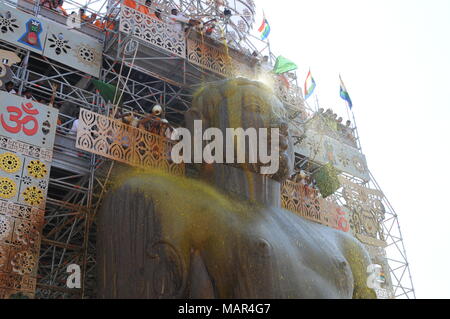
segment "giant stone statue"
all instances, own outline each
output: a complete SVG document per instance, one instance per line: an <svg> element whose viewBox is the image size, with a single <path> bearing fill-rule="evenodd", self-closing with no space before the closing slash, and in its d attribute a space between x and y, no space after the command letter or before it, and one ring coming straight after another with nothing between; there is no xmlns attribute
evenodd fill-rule
<svg viewBox="0 0 450 319"><path fill-rule="evenodd" d="M260 174L260 164L199 164L197 176L191 178L175 176L159 171L149 171L145 173L126 172L117 177L115 186L106 197L98 221L98 297L103 298L375 298L375 292L366 285L369 257L360 243L349 235L307 220L280 207L280 183L292 174L293 153L282 105L269 89L260 83L242 79L234 79L206 85L195 94L192 108L186 115L186 127L192 130L194 120L202 119L204 128L216 127L224 131L226 127L237 128L280 128L280 168L276 174L265 176Z"/></svg>

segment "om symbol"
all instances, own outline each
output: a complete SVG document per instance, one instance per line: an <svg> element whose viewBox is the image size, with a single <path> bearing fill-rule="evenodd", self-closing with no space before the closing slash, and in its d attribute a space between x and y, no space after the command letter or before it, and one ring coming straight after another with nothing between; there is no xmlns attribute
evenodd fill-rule
<svg viewBox="0 0 450 319"><path fill-rule="evenodd" d="M9 106L6 108L8 113L11 113L8 120L17 124L14 126L10 126L5 122L3 114L0 114L0 120L3 127L6 131L14 134L18 133L22 131L28 136L32 136L36 134L38 130L38 122L34 116L39 114L39 111L37 109L33 109L32 103L28 103L24 104L22 102L21 108L13 106ZM30 122L34 123L32 128L27 128L26 125ZM21 119L23 112L30 115L25 116Z"/></svg>

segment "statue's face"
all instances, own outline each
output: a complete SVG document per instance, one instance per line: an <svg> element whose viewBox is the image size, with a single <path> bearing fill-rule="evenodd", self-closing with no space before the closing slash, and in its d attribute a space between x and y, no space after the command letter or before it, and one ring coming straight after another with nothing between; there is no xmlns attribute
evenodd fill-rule
<svg viewBox="0 0 450 319"><path fill-rule="evenodd" d="M194 98L193 105L186 115L186 127L193 133L193 120L201 120L203 130L210 128L219 128L225 137L228 129L237 129L242 128L243 130L254 129L259 133L261 129L267 129L267 140L263 135L257 134L258 143L250 143L246 139L245 156L245 163L234 165L246 170L261 173L261 167L267 167L272 164L262 162L260 156L259 141L267 141L267 155L271 157L271 161L278 161L277 170L269 176L278 181L283 181L293 173L294 157L292 141L289 135L287 112L279 99L275 97L272 91L263 84L241 78L208 84L198 91ZM257 163L250 162L251 153L255 154L259 157ZM237 157L237 145L234 153ZM226 158L226 146L223 153ZM278 135L278 143L275 142ZM235 163L239 162L236 157ZM275 151L273 155L271 149ZM254 149L257 144L258 148Z"/></svg>

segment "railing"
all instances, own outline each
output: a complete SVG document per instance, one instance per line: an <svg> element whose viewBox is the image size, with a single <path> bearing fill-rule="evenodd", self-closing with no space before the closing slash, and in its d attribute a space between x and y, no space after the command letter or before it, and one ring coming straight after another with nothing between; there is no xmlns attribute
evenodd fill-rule
<svg viewBox="0 0 450 319"><path fill-rule="evenodd" d="M67 26L67 17L60 13L54 10L39 6L39 16L42 16L54 22L60 23L62 25ZM37 8L35 0L7 0L5 1L11 4L11 5L15 5L22 10L27 12L33 15ZM82 23L78 31L101 40L103 40L104 36L101 29L97 27L91 23ZM73 11L78 13L79 8L84 8L84 5L71 1L66 0L65 5L66 7L68 2L72 10L67 13L69 14ZM85 8L87 12L97 14L97 18L100 19L105 15L102 13Z"/></svg>
<svg viewBox="0 0 450 319"><path fill-rule="evenodd" d="M208 70L224 77L230 77L243 76L251 78L255 77L255 70L250 60L253 59L253 65L256 61L254 57L250 58L242 54L242 59L234 56L239 54L234 50L227 47L223 44L206 36L202 36L196 32L190 32L189 38L184 31L180 31L175 27L176 23L169 23L126 6L122 5L121 10L119 31L132 36L182 58L186 58L189 62L202 68ZM280 99L287 104L299 108L302 104L302 97L301 90L297 87L293 85L286 87L281 81L276 79L275 82L275 92ZM154 11L154 8L149 8L150 11ZM163 14L163 18L167 19Z"/></svg>
<svg viewBox="0 0 450 319"><path fill-rule="evenodd" d="M120 162L136 167L143 168L154 168L161 169L176 175L184 175L184 164L174 164L170 158L170 153L174 143L166 138L125 124L120 121L83 109L80 113L76 143L77 148Z"/></svg>
<svg viewBox="0 0 450 319"><path fill-rule="evenodd" d="M186 56L186 43L184 33L177 31L172 25L157 19L126 6L122 6L121 10L119 31L130 34L137 38L147 42L183 58Z"/></svg>
<svg viewBox="0 0 450 319"><path fill-rule="evenodd" d="M353 129L342 124L338 123L336 119L328 118L323 114L318 114L311 122L310 127L314 129L319 132L324 132L322 133L333 138L347 145L357 149L358 147L354 134Z"/></svg>
<svg viewBox="0 0 450 319"><path fill-rule="evenodd" d="M232 77L240 75L252 77L253 72L250 67L243 63L239 62L228 54L222 45L214 46L201 39L188 38L187 41L187 57L190 62L211 71L226 77Z"/></svg>
<svg viewBox="0 0 450 319"><path fill-rule="evenodd" d="M342 193L346 203L345 208L338 205L334 202L319 197L317 191L305 185L287 181L282 186L282 190L281 195L283 208L291 211L311 221L346 232L349 232L365 245L370 254L372 263L382 265L385 272L387 272L388 266L384 249L386 245L383 239L381 224L384 218L384 209L380 200L384 195L379 191L367 188L353 183L343 177L339 177L343 186ZM390 287L391 277L386 273L386 282L379 288L375 289L378 298L385 299L393 298L393 293Z"/></svg>
<svg viewBox="0 0 450 319"><path fill-rule="evenodd" d="M280 100L296 109L304 109L303 101L303 97L301 89L297 86L291 83L287 86L278 76L275 80L276 83L275 88L276 94L280 99Z"/></svg>
<svg viewBox="0 0 450 319"><path fill-rule="evenodd" d="M245 76L253 79L255 72L255 59L232 49L206 36L202 37L196 32L190 32L188 39L185 33L178 30L173 23L169 23L121 4L120 11L119 31L130 34L139 39L172 54L186 59L193 64L222 76L226 77ZM76 37L77 33L66 31L65 38L72 48L70 54L56 53L48 48L43 48L46 56L95 76L99 73L98 69L101 65L101 50L84 46L76 50L82 41ZM302 105L301 91L296 87L291 85L288 87L276 80L275 87L275 93L283 102L296 108ZM55 11L40 7L41 13L52 20L64 24L67 18ZM69 59L65 56L85 57L79 52L85 52L88 48L94 62L77 59ZM97 37L101 34L100 30L91 23L83 23L81 28L88 28L98 31L95 35L87 33ZM27 0L20 0L21 8L27 7L29 11L34 8L34 3ZM168 17L163 15L163 19Z"/></svg>
<svg viewBox="0 0 450 319"><path fill-rule="evenodd" d="M306 185L295 183L288 180L283 183L281 191L281 197L282 207L299 215L307 219L344 232L349 232L350 228L348 212L338 205L330 201L324 199L318 196L318 192L314 189Z"/></svg>
<svg viewBox="0 0 450 319"><path fill-rule="evenodd" d="M116 2L113 9L109 10L110 14L120 9L119 21L119 31L132 36L172 54L186 59L193 64L222 76L227 77L243 76L253 78L255 74L254 64L255 59L233 49L227 47L218 41L191 31L189 37L186 37L186 33L178 29L175 23L167 23L167 13L162 13L162 20L124 5L120 2ZM275 81L275 93L285 103L298 108L302 103L301 93L298 88L293 86L287 87L279 81ZM52 10L40 6L40 14L65 25L67 17ZM101 29L90 23L82 23L81 31L97 38L102 37ZM35 3L30 0L19 0L19 6L30 12L34 9ZM154 12L156 8L149 8L149 12ZM97 18L101 19L102 15L99 14Z"/></svg>

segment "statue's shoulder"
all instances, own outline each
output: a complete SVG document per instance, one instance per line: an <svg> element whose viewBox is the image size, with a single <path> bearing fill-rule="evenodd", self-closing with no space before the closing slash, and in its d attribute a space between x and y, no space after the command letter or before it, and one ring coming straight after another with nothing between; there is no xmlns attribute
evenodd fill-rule
<svg viewBox="0 0 450 319"><path fill-rule="evenodd" d="M168 189L175 191L183 188L183 184L186 184L187 177L174 175L157 170L150 170L148 171L127 171L116 176L113 180L113 190L118 191L126 189L137 191L136 190L157 192L164 191Z"/></svg>
<svg viewBox="0 0 450 319"><path fill-rule="evenodd" d="M109 192L112 196L124 194L138 194L145 195L146 199L163 203L165 206L170 205L172 209L178 210L181 209L188 209L187 205L190 205L189 209L197 209L201 207L206 210L214 211L219 210L234 211L238 205L226 195L216 188L198 179L170 174L162 171L154 170L155 171L137 172L128 172L114 178L112 190Z"/></svg>

